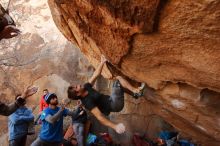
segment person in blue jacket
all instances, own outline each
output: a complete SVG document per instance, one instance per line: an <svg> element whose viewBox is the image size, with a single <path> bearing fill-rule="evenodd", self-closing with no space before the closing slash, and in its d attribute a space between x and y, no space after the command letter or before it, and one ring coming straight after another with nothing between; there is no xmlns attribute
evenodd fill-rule
<svg viewBox="0 0 220 146"><path fill-rule="evenodd" d="M74 112L67 109L65 109L65 103L62 104L60 108L58 105L58 99L55 93L47 93L49 94L45 95L45 100L49 106L49 107L43 110L40 119L42 120L42 124L41 129L39 136L31 145L32 146L60 146L62 145L63 137L63 118L67 116L67 115L72 116Z"/></svg>
<svg viewBox="0 0 220 146"><path fill-rule="evenodd" d="M24 104L20 106L14 113L10 115L8 119L9 137L9 146L24 146L26 145L26 141L27 137L29 124L34 121L34 115L33 115L31 110L26 107L25 106L25 102L22 103ZM16 100L21 97L19 96L20 95L16 96L15 100Z"/></svg>

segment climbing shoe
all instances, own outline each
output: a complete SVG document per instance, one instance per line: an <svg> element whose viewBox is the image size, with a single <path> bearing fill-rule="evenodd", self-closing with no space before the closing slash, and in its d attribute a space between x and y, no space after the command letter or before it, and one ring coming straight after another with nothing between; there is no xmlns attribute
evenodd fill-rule
<svg viewBox="0 0 220 146"><path fill-rule="evenodd" d="M137 99L140 97L144 96L145 83L141 83L141 86L139 87L140 91L138 93L134 93L133 96L136 100Z"/></svg>

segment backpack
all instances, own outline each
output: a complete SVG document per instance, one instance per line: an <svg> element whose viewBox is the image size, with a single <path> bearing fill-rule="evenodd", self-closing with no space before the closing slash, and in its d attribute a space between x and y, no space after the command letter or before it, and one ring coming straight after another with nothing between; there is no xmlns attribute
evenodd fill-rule
<svg viewBox="0 0 220 146"><path fill-rule="evenodd" d="M144 138L137 134L134 134L132 140L134 146L150 146L152 145L145 140L144 139Z"/></svg>
<svg viewBox="0 0 220 146"><path fill-rule="evenodd" d="M94 143L95 146L113 146L113 141L111 137L108 133L101 133L100 136L98 136Z"/></svg>

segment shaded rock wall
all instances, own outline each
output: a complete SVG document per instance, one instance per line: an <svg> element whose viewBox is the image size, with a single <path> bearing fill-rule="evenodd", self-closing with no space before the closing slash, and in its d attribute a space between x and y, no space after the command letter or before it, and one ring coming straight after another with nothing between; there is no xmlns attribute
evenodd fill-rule
<svg viewBox="0 0 220 146"><path fill-rule="evenodd" d="M220 81L220 1L216 0L198 1L193 1L187 0L183 1L177 0L133 0L129 1L121 0L108 0L104 1L98 0L90 0L86 1L76 0L48 0L51 11L56 25L66 38L78 46L92 64L96 67L99 61L100 55L103 53L114 66L111 73L106 67L103 75L108 78L117 73L122 74L138 82L144 82L148 84L147 90L145 98L154 105L153 112L162 117L180 131L187 134L194 139L206 145L218 145L220 137L219 113Z"/></svg>

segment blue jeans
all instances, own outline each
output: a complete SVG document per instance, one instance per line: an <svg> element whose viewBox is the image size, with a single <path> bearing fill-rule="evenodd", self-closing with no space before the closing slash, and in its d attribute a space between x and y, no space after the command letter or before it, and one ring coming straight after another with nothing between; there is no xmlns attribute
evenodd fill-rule
<svg viewBox="0 0 220 146"><path fill-rule="evenodd" d="M77 141L78 145L79 146L84 146L84 124L82 123L73 123L73 129L76 136Z"/></svg>
<svg viewBox="0 0 220 146"><path fill-rule="evenodd" d="M61 146L62 144L63 143L55 142L47 142L42 140L38 137L31 145L32 146Z"/></svg>

